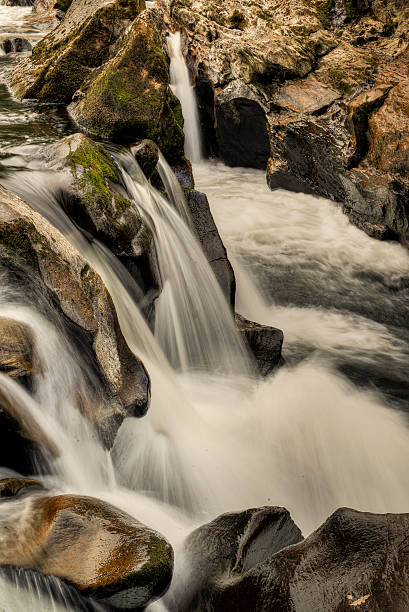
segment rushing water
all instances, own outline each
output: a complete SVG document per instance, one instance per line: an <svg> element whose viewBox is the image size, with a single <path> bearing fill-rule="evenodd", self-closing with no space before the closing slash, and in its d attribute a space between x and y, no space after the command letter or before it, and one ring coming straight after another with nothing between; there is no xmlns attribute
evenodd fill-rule
<svg viewBox="0 0 409 612"><path fill-rule="evenodd" d="M106 454L78 411L77 395L89 393L82 358L61 334L58 320L49 320L19 294L4 289L0 297L0 314L27 323L34 332L36 354L42 365L32 397L2 376L0 390L60 452L57 460L50 460L45 480L53 490L86 493L111 502L169 537L176 551L175 585L183 581L182 539L196 526L223 512L262 505L281 505L287 507L305 535L318 526L336 507L346 506L378 512L408 510L409 496L407 465L409 458L409 439L406 416L408 388L404 367L408 357L408 298L409 255L400 245L377 242L350 225L335 204L308 196L268 191L262 173L203 162L193 167L198 187L208 194L215 219L233 260L238 282L238 310L251 319L284 328L287 366L263 381L253 376L233 326L232 318L192 232L183 197L162 157L158 166L169 196L169 203L149 185L132 158L116 154L130 199L153 231L159 264L162 288L153 335L138 306L143 297L124 267L103 244L86 239L60 208L54 194L62 178L55 174L22 168L41 142L50 142L69 130L52 114L46 115L12 100L4 87L0 119L5 125L18 107L19 128L1 148L9 155L14 146L19 163L4 164L2 178L5 184L24 197L65 235L100 274L113 298L124 335L131 349L144 361L152 381L152 403L146 418L128 419L121 427L111 454ZM0 578L0 610L48 610L49 603L35 587L22 591ZM179 71L171 69L176 93L181 97L186 120L186 100L192 99L189 76L180 51L180 39L175 37L172 44ZM79 609L67 599L60 598L52 609ZM164 610L172 592L150 609ZM30 129L42 121L49 134Z"/></svg>

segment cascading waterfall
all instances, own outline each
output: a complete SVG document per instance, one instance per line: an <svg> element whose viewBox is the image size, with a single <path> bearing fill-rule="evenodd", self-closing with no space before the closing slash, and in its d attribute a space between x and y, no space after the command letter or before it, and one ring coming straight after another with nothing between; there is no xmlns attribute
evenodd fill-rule
<svg viewBox="0 0 409 612"><path fill-rule="evenodd" d="M188 209L165 160L161 157L158 168L171 203L148 184L132 156L115 153L130 198L148 223L154 237L163 290L158 301L154 336L139 309L144 297L124 267L104 245L87 239L62 211L55 197L62 180L58 174L34 172L9 176L7 186L24 197L59 229L101 276L114 301L123 332L130 347L145 363L153 385L150 411L142 420L127 419L119 431L110 458L77 409L75 393L87 394L83 360L60 333L58 322L49 321L6 289L0 297L0 315L24 322L33 330L37 358L43 365L36 381L34 398L4 377L0 377L0 393L7 394L16 411L23 412L60 452L46 481L53 490L86 493L110 502L167 535L176 552L175 587L183 583L183 560L180 550L184 538L193 528L223 512L265 505L285 505L306 535L317 527L336 507L347 506L374 512L405 512L409 504L409 479L406 466L409 460L409 438L406 416L388 405L378 393L359 389L314 355L261 381L253 377L233 326L232 317L214 277L189 228ZM318 291L331 278L328 293L364 283L355 271L362 266L373 277L388 276L392 268L403 278L408 268L408 254L397 245L381 245L354 229L347 237L348 254L332 274L322 276L328 257L341 258L344 247L336 244L347 230L331 212L327 221L328 235L322 237L323 223L316 200L301 195L275 194L258 190L259 175L206 164L195 167L196 178L213 203L213 213L230 251L241 261L236 266L239 287L238 304L247 314L271 324L279 324L287 312L289 335L295 318L294 306L270 304L267 296L259 296L254 281L240 268L285 274L296 257L296 272ZM51 602L34 586L22 591L0 576L1 600L8 610L79 610L70 600ZM321 327L316 349L325 342L336 348L341 337L352 354L354 338L341 332L333 339L330 326L321 313L313 324ZM171 72L184 106L192 93L185 63L181 72ZM375 340L371 352L381 352L383 338L392 331L385 327L378 337L369 323L365 338ZM306 341L306 333L299 324L299 335L291 337L292 346ZM284 289L278 275L269 283L277 294ZM281 240L268 230L278 216ZM150 608L165 610L173 590L159 603ZM404 345L396 345L395 361L405 358ZM174 35L175 55L183 61L179 38ZM392 297L384 291L381 311L387 309ZM299 220L308 207L309 220ZM342 320L342 311L330 312ZM376 258L377 249L386 249Z"/></svg>
<svg viewBox="0 0 409 612"><path fill-rule="evenodd" d="M177 31L168 35L168 48L171 61L170 66L171 87L174 93L181 101L184 120L185 142L185 151L186 155L192 162L197 163L202 160L201 138L195 94L190 82L190 77L181 48L181 33Z"/></svg>

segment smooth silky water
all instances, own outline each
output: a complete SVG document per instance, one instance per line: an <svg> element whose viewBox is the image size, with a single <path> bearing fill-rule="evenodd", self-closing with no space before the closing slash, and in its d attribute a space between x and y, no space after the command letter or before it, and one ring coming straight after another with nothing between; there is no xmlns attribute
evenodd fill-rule
<svg viewBox="0 0 409 612"><path fill-rule="evenodd" d="M208 194L215 219L232 259L238 280L237 310L251 319L284 328L287 365L265 380L258 379L236 333L226 303L191 231L186 207L164 158L158 166L169 196L169 201L151 187L130 155L114 152L130 198L153 232L162 286L153 334L140 311L144 296L123 266L105 246L84 236L63 212L55 196L63 178L54 173L27 170L25 166L35 150L23 147L49 142L68 132L51 120L51 136L33 137L31 129L21 131L12 146L18 146L18 164L3 165L2 182L47 217L98 271L112 295L128 346L144 361L152 381L152 402L146 418L125 420L108 455L78 410L79 397L98 410L99 395L88 388L84 359L62 334L58 320L46 320L40 311L2 283L0 314L26 322L34 331L36 356L42 366L36 378L33 398L4 377L0 377L0 391L60 455L55 459L44 457L44 480L53 491L85 493L107 500L166 535L176 549L174 586L184 584L182 541L193 528L223 512L264 505L285 505L306 536L341 505L376 512L408 511L409 501L408 475L409 441L406 414L407 385L403 369L408 355L406 303L409 254L398 245L377 242L350 225L335 204L308 196L269 191L260 172L227 168L219 163L199 162L193 167L197 186ZM25 586L0 578L0 610L78 610L69 597L45 596L34 579ZM177 36L173 41L174 86L186 112L186 96L192 100L189 78ZM28 116L28 126L43 117L34 109L19 105L20 117ZM172 587L164 599L150 606L150 610L165 610L172 597ZM15 103L5 92L0 123Z"/></svg>

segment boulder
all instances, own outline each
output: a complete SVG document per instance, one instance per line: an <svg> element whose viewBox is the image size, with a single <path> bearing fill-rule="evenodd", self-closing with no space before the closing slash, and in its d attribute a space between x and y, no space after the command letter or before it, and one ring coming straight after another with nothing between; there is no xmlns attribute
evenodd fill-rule
<svg viewBox="0 0 409 612"><path fill-rule="evenodd" d="M303 538L299 528L295 525L286 509L278 507L264 507L238 512L223 514L211 522L196 529L186 540L184 548L187 572L182 584L177 583L166 603L172 612L197 612L208 609L221 610L219 603L230 583L240 582L241 577L260 565L263 567L270 557L285 547L301 542ZM261 610L268 609L259 606L257 601L253 607L238 607L237 610ZM227 604L226 610L233 610L235 606ZM262 603L262 591L260 587L260 603Z"/></svg>
<svg viewBox="0 0 409 612"><path fill-rule="evenodd" d="M282 330L272 327L263 325L247 320L242 316L236 313L235 318L237 328L251 354L253 354L259 373L263 376L267 376L278 367L283 364L282 351L282 347L284 336Z"/></svg>
<svg viewBox="0 0 409 612"><path fill-rule="evenodd" d="M112 610L144 609L148 604L162 595L167 589L171 580L173 567L173 552L171 546L161 535L120 510L103 501L91 497L71 495L48 496L36 495L31 498L25 509L24 520L11 514L0 547L0 565L37 571L47 575L56 576L77 589L82 596L90 598ZM11 503L4 499L1 504Z"/></svg>
<svg viewBox="0 0 409 612"><path fill-rule="evenodd" d="M101 279L80 254L57 229L26 203L0 186L0 264L8 273L8 282L17 286L30 298L30 305L37 303L44 314L52 319L57 314L67 334L84 355L103 389L106 400L102 411L94 411L91 406L82 406L85 415L96 424L107 445L112 444L114 435L126 415L139 416L145 414L149 403L150 391L149 378L142 364L131 352L121 332L112 300Z"/></svg>
<svg viewBox="0 0 409 612"><path fill-rule="evenodd" d="M184 144L183 121L179 102L169 87L169 74L166 56L163 50L160 34L156 25L154 9L144 11L134 22L115 56L105 64L94 79L88 81L76 95L68 110L75 122L92 137L124 143L132 143L145 138L154 139L170 164L174 164L184 157L183 148Z"/></svg>
<svg viewBox="0 0 409 612"><path fill-rule="evenodd" d="M236 528L227 526L228 536L212 528L212 523L196 530L186 542L187 557L190 562L187 595L178 592L176 602L171 610L194 612L210 608L215 612L247 612L251 610L286 612L314 612L318 610L364 610L402 612L408 609L408 557L406 548L409 514L370 514L341 507L319 529L303 541L295 539L283 542L285 547L277 548L273 536L260 554L252 555L252 535L241 540L244 557L237 557L238 540ZM223 549L225 540L235 537L235 548L227 544L225 558L216 552Z"/></svg>
<svg viewBox="0 0 409 612"><path fill-rule="evenodd" d="M98 68L112 56L116 49L115 43L122 38L133 19L144 6L144 0L91 0L87 2L80 0L74 0L61 23L36 45L31 56L18 64L10 77L10 84L13 91L19 99L34 98L43 102L52 102L69 103L76 90L81 86L85 79L89 79Z"/></svg>

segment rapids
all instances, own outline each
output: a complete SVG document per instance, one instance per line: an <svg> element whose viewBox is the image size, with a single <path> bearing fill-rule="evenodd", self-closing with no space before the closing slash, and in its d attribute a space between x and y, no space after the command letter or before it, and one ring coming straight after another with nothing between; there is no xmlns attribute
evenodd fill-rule
<svg viewBox="0 0 409 612"><path fill-rule="evenodd" d="M286 366L265 380L257 379L234 327L232 317L191 229L185 204L165 159L161 158L159 169L167 187L169 202L150 186L130 154L114 152L130 197L153 231L163 285L153 334L140 309L144 297L123 266L103 244L85 237L62 211L55 196L61 178L34 167L29 162L39 145L56 140L73 129L68 119L51 107L44 112L15 102L1 84L0 127L7 124L9 137L2 141L2 183L29 201L65 235L100 274L112 295L127 344L144 362L152 381L152 401L147 416L140 420L128 418L121 427L111 454L105 452L77 410L73 385L86 395L83 358L60 333L58 321L50 321L22 296L9 290L5 279L0 299L0 314L26 322L34 331L36 352L42 365L33 397L0 377L0 391L40 426L61 454L44 467L44 480L54 491L86 493L111 502L164 534L175 548L175 585L183 584L182 540L194 528L223 512L265 505L286 506L306 536L341 505L374 512L406 512L409 504L409 435L406 412L409 392L405 368L409 353L408 311L409 253L397 244L377 242L352 226L334 203L309 196L267 190L262 172L228 168L219 163L200 160L199 137L194 137L192 156L197 187L208 194L214 216L234 265L238 283L237 310L248 318L284 329ZM69 598L46 597L30 580L27 589L0 578L0 610L78 610ZM189 76L176 34L171 37L173 86L182 103L188 137L198 128ZM13 21L6 22L0 6L0 29L21 29L27 9L13 9ZM150 610L164 610L172 597L172 587L163 600L150 606Z"/></svg>

